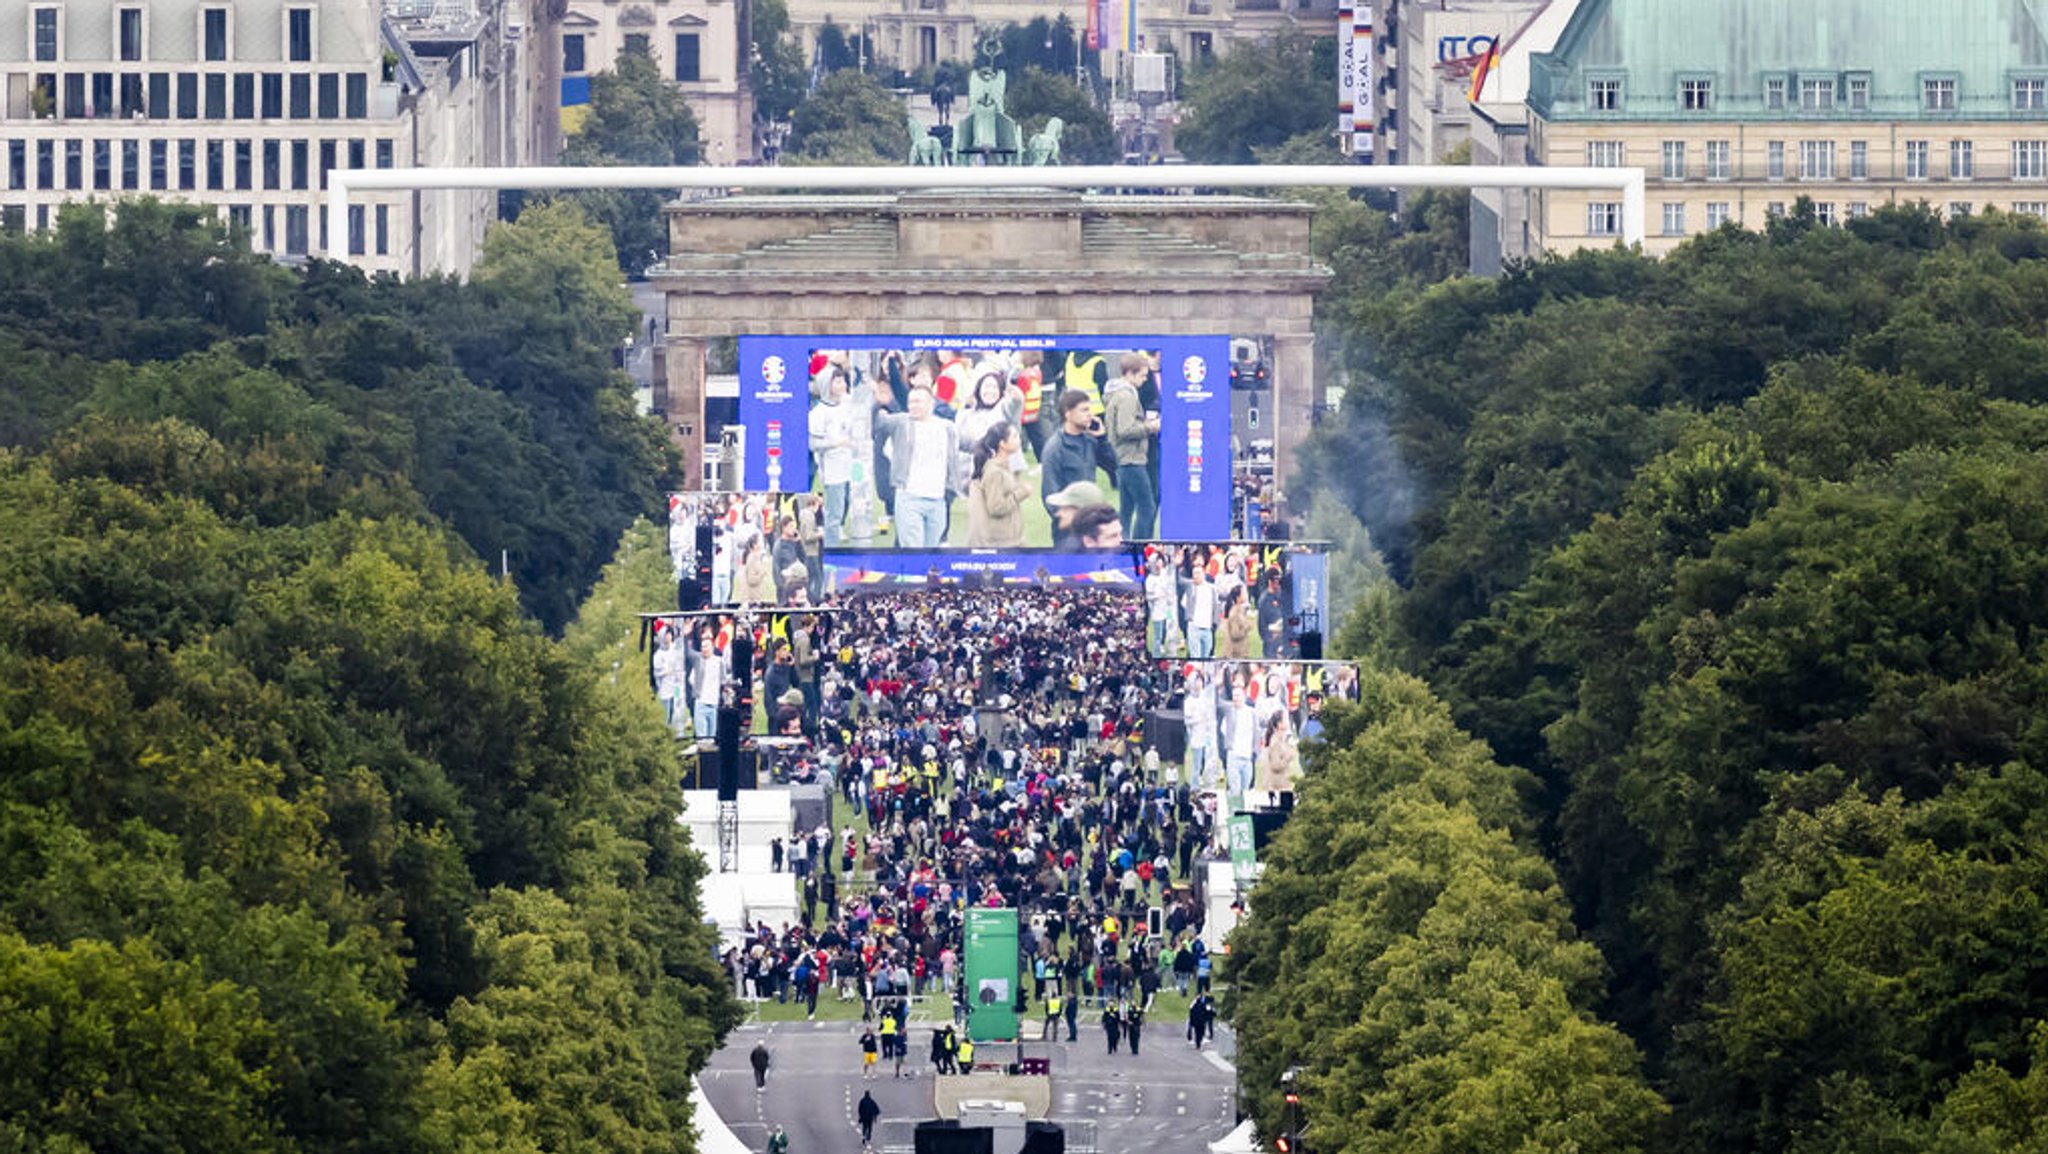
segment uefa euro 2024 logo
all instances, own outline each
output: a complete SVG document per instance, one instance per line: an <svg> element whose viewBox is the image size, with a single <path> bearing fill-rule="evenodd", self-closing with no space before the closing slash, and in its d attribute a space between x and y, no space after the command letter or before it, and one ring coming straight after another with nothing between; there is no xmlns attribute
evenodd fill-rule
<svg viewBox="0 0 2048 1154"><path fill-rule="evenodd" d="M780 356L772 355L764 359L761 370L764 382L771 386L779 386L785 378L787 373L787 367L785 362Z"/></svg>
<svg viewBox="0 0 2048 1154"><path fill-rule="evenodd" d="M1205 359L1199 355L1190 355L1184 360L1183 367L1184 380L1191 386L1200 386L1206 379L1207 368Z"/></svg>

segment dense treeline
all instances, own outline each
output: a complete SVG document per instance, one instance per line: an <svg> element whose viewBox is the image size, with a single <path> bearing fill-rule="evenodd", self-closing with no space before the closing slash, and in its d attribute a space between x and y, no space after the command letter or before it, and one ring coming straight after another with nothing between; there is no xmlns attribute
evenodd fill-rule
<svg viewBox="0 0 2048 1154"><path fill-rule="evenodd" d="M189 207L127 201L110 225L101 206L70 206L51 235L0 237L0 414L0 444L41 450L58 431L97 416L139 421L178 416L213 433L268 447L290 442L319 471L393 479L392 500L441 518L493 566L507 554L523 603L550 631L564 626L633 517L654 514L673 468L659 425L635 416L629 383L610 368L609 350L637 324L607 241L566 204L531 207L517 225L495 229L471 284L439 278L373 280L324 262L295 273L250 253Z"/></svg>
<svg viewBox="0 0 2048 1154"><path fill-rule="evenodd" d="M2048 915L2048 727L2048 357L2048 230L2001 214L1944 221L1923 208L1895 209L1830 229L1802 210L1760 234L1723 229L1658 262L1618 250L1536 262L1491 281L1370 278L1337 302L1348 349L1373 376L1364 403L1318 433L1311 461L1371 448L1381 466L1305 477L1360 511L1406 589L1349 643L1402 654L1504 763L1529 772L1528 811L1582 933L1605 957L1607 996L1590 1006L1633 1038L1669 1111L1655 1147L1710 1152L2038 1150L2048 1138ZM1328 783L1311 783L1302 812L1368 802L1321 796L1376 739L1323 758ZM1342 858L1318 866L1284 841L1275 855L1336 903ZM1401 502L1359 488L1394 476L1415 516L1403 526ZM1406 902L1406 881L1363 891L1359 901ZM1349 1095L1376 1093L1354 1070L1337 1084ZM1367 1150L1378 1119L1337 1148Z"/></svg>
<svg viewBox="0 0 2048 1154"><path fill-rule="evenodd" d="M568 220L529 253L508 233L478 286L370 284L323 266L299 274L251 262L193 214L142 204L108 230L76 217L54 238L0 244L0 401L14 446L0 452L0 1054L0 1149L33 1151L686 1151L689 1075L736 1019L694 893L701 867L676 826L677 753L643 706L546 633L434 513L437 499L482 483L525 484L541 459L565 503L580 482L535 432L544 403L561 423L601 402L567 390L606 387L604 349L588 349L572 246L609 250L602 231ZM485 492L507 526L537 526L527 490ZM426 461L481 477L421 479ZM448 350L436 334L498 346ZM563 293L543 305L529 294L545 282ZM471 385L465 366L505 389ZM582 467L602 473L595 440Z"/></svg>

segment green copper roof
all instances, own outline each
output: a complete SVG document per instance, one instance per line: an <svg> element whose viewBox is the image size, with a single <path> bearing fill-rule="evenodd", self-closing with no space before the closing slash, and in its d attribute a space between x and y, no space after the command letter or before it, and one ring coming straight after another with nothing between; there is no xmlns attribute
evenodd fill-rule
<svg viewBox="0 0 2048 1154"><path fill-rule="evenodd" d="M1552 120L1638 120L1680 116L1719 119L1801 119L1800 80L1835 76L1834 106L1826 118L2048 119L2048 111L2014 109L2013 80L2048 76L2048 43L2040 16L2048 0L1584 0L1552 51L1532 57L1530 104L1539 115ZM1956 94L1954 111L1924 112L1922 82L1930 78L1953 78ZM1622 80L1621 108L1610 112L1589 107L1589 80ZM1679 100L1681 80L1710 79L1713 105L1707 111L1685 110ZM1853 75L1868 76L1868 110L1848 108L1848 79ZM1785 81L1785 108L1768 107L1766 81L1773 76Z"/></svg>

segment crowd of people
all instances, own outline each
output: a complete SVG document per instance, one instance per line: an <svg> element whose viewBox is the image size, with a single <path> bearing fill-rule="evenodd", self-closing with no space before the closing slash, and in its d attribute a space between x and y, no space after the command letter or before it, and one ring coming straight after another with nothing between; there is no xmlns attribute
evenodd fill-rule
<svg viewBox="0 0 2048 1154"><path fill-rule="evenodd" d="M830 629L805 641L816 657L816 712L802 717L819 773L864 820L795 832L780 853L803 893L794 925L759 926L725 960L746 996L801 1004L813 1015L821 997L861 1004L863 1069L891 1063L899 1072L908 1053L909 1000L938 994L966 1020L962 957L967 908L1014 908L1020 922L1021 1010L1041 1009L1048 1030L1074 1037L1081 1012L1104 1017L1135 1054L1154 996L1165 982L1206 995L1211 965L1202 937L1206 912L1191 881L1200 861L1220 851L1216 798L1163 762L1146 734L1153 715L1183 690L1179 669L1145 657L1141 599L1085 586L1006 588L1001 595L950 587L850 598L829 618L790 618L790 635ZM934 1029L930 1062L940 1071L963 1068L964 1030Z"/></svg>
<svg viewBox="0 0 2048 1154"><path fill-rule="evenodd" d="M1149 543L1142 548L1148 654L1158 658L1284 659L1299 656L1298 631L1294 624L1294 595L1286 546L1250 543Z"/></svg>
<svg viewBox="0 0 2048 1154"><path fill-rule="evenodd" d="M669 495L669 551L679 590L695 581L700 565L700 528L709 528L709 585L700 608L817 604L825 595L822 547L828 542L823 499L813 494L687 492Z"/></svg>

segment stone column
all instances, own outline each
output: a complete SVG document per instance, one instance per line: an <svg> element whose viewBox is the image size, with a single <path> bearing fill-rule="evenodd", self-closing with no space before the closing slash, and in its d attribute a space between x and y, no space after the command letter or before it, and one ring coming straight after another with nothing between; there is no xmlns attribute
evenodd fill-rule
<svg viewBox="0 0 2048 1154"><path fill-rule="evenodd" d="M707 348L704 338L670 334L658 348L657 374L654 390L654 407L667 423L671 437L684 459L685 488L696 489L702 486L705 440L704 407Z"/></svg>
<svg viewBox="0 0 2048 1154"><path fill-rule="evenodd" d="M1297 448L1308 435L1315 407L1323 395L1316 380L1312 336L1306 333L1276 334L1272 337L1273 353L1272 378L1273 400L1269 416L1274 442L1275 480L1284 493L1292 494L1293 468Z"/></svg>

